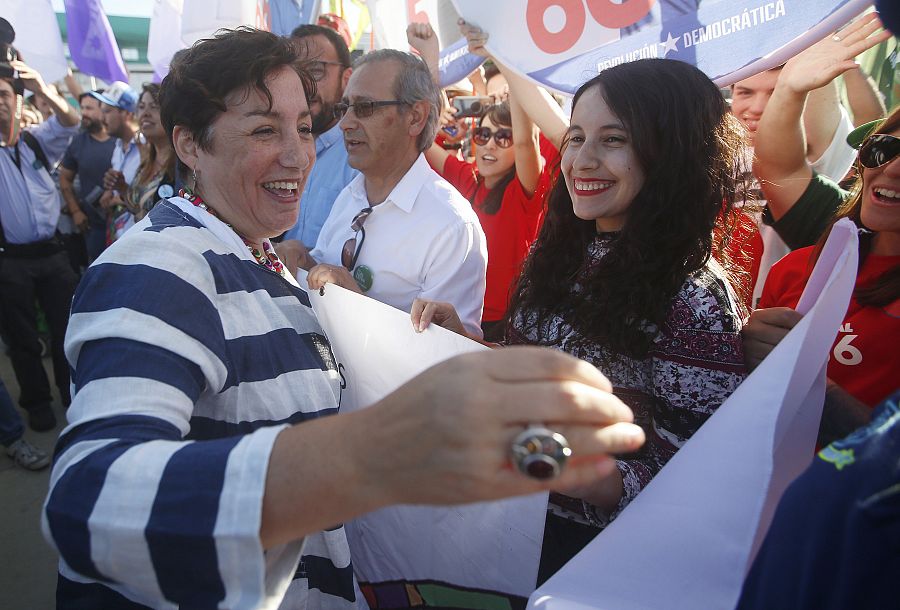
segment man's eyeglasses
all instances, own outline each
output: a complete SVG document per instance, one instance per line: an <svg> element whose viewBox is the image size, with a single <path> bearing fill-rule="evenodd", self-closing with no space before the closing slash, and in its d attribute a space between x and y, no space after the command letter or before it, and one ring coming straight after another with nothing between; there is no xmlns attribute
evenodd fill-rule
<svg viewBox="0 0 900 610"><path fill-rule="evenodd" d="M406 102L395 100L390 100L386 101L362 101L349 104L341 102L333 105L333 112L335 119L340 120L352 107L357 118L366 118L372 116L376 108L385 106L400 105L406 104Z"/></svg>
<svg viewBox="0 0 900 610"><path fill-rule="evenodd" d="M304 66L312 78L316 81L322 80L326 74L328 66L339 66L343 68L347 68L343 63L323 60L313 60L305 62Z"/></svg>
<svg viewBox="0 0 900 610"><path fill-rule="evenodd" d="M373 207L365 207L351 220L351 228L354 232L354 236L346 241L342 249L341 260L343 266L352 272L355 267L365 239L365 234L364 223L373 210ZM357 243L357 235L362 234Z"/></svg>
<svg viewBox="0 0 900 610"><path fill-rule="evenodd" d="M883 134L876 134L866 139L860 148L859 153L859 160L861 165L866 168L873 169L885 165L889 163L900 154L900 138L891 135Z"/></svg>
<svg viewBox="0 0 900 610"><path fill-rule="evenodd" d="M508 128L503 128L493 131L487 127L479 127L473 131L473 139L478 146L486 146L492 137L499 148L509 148L513 143L512 129Z"/></svg>

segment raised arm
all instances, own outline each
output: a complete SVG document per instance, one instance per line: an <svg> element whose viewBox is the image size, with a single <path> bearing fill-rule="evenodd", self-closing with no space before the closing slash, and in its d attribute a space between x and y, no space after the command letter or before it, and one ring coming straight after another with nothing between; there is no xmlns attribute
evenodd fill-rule
<svg viewBox="0 0 900 610"><path fill-rule="evenodd" d="M832 80L824 86L814 90L809 93L803 113L803 128L806 139L806 156L812 163L821 158L831 143L842 119L839 96L836 82Z"/></svg>
<svg viewBox="0 0 900 610"><path fill-rule="evenodd" d="M518 96L514 93L509 98L515 160L516 175L526 194L531 196L534 192L543 169L543 160L540 154L538 134L531 119L518 102Z"/></svg>
<svg viewBox="0 0 900 610"><path fill-rule="evenodd" d="M781 73L774 91L760 121L755 140L754 172L768 201L769 209L776 220L782 217L803 194L812 178L812 171L807 162L807 149L801 122L804 106L809 92L823 87L839 75L855 66L853 58L867 49L890 37L890 32L880 31L881 25L875 14L869 14L838 33L815 44L788 61Z"/></svg>
<svg viewBox="0 0 900 610"><path fill-rule="evenodd" d="M80 96L85 92L75 77L70 67L64 79L69 93L74 99L78 100Z"/></svg>
<svg viewBox="0 0 900 610"><path fill-rule="evenodd" d="M853 123L855 127L882 118L887 112L883 99L870 76L864 73L861 67L858 66L844 73L843 77L851 113L853 117Z"/></svg>
<svg viewBox="0 0 900 610"><path fill-rule="evenodd" d="M459 24L461 33L467 38L470 52L481 56L490 57L507 80L510 91L510 99L515 98L544 135L559 150L569 125L569 120L553 97L543 88L536 85L509 68L492 55L484 46L488 38L488 34L484 32L477 26L460 19Z"/></svg>
<svg viewBox="0 0 900 610"><path fill-rule="evenodd" d="M15 61L10 64L19 74L24 83L25 88L47 99L54 111L54 114L61 125L68 127L78 125L81 118L79 112L74 108L52 88L47 86L38 72L21 61Z"/></svg>
<svg viewBox="0 0 900 610"><path fill-rule="evenodd" d="M434 83L439 86L439 62L440 44L438 38L429 23L410 23L407 28L407 39L411 47L417 51L428 67ZM431 145L424 153L427 161L438 173L443 173L444 163L451 153L433 141ZM450 118L446 115L451 112L444 93L442 91L441 96L442 105L441 114L441 121L444 125Z"/></svg>

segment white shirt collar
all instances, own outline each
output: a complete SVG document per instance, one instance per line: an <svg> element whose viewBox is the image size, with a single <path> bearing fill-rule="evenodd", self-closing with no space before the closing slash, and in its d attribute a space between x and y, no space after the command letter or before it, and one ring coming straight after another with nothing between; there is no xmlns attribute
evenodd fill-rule
<svg viewBox="0 0 900 610"><path fill-rule="evenodd" d="M432 169L421 152L410 168L388 195L382 204L391 203L408 214L413 208L421 190L431 177ZM365 177L361 172L349 185L354 196L365 201L369 201L365 189Z"/></svg>

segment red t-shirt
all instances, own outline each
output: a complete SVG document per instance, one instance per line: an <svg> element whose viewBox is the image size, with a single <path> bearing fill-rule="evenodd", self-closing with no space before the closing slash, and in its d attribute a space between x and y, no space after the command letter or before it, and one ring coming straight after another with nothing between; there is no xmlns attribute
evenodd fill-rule
<svg viewBox="0 0 900 610"><path fill-rule="evenodd" d="M900 386L900 298L885 307L862 306L852 297L829 359L827 376L860 401L874 407ZM795 307L814 265L814 247L806 247L790 253L773 266L765 285L759 307ZM886 271L900 265L900 256L878 256L868 255L858 274L856 286L864 286Z"/></svg>
<svg viewBox="0 0 900 610"><path fill-rule="evenodd" d="M764 245L758 227L747 219L733 228L727 251L731 263L741 270L741 274L738 279L742 285L734 287L743 298L744 303L749 310L753 309L753 297L755 285L758 278Z"/></svg>
<svg viewBox="0 0 900 610"><path fill-rule="evenodd" d="M487 239L488 260L483 322L500 321L505 315L512 286L520 271L522 263L537 235L543 216L545 195L549 185L549 163L539 177L533 196L528 197L516 177L506 187L499 210L493 215L484 213L481 207L489 191L478 180L476 164L464 162L451 155L446 159L442 173L443 177L471 202Z"/></svg>

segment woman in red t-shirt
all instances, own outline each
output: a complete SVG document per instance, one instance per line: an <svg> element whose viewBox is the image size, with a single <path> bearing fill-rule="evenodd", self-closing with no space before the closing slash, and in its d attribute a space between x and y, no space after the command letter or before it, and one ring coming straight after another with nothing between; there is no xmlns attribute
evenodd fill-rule
<svg viewBox="0 0 900 610"><path fill-rule="evenodd" d="M538 135L530 118L513 99L489 108L479 120L473 134L475 146L475 163L464 162L435 143L425 153L427 160L438 172L472 203L486 236L488 253L487 279L482 327L487 341L495 341L501 338L509 296L525 258L538 232L544 211L544 197L549 181L546 164L540 154Z"/></svg>
<svg viewBox="0 0 900 610"><path fill-rule="evenodd" d="M860 264L853 295L829 357L828 372L829 383L820 432L820 445L840 438L867 422L869 413L865 406L874 407L900 386L900 276L900 111L898 107L862 142L858 159L859 179L850 196L832 182L816 183L811 171L801 164L790 180L770 188L773 194L796 206L813 205L833 209L840 206L837 216L851 218L862 230L859 241ZM819 255L818 246L793 251L773 267L765 286L759 305L744 329L744 350L751 368L761 361L801 317L794 309ZM768 135L770 126L784 130L780 124L760 122L759 134ZM795 120L799 121L799 110L795 110ZM774 93L771 100L781 101Z"/></svg>

